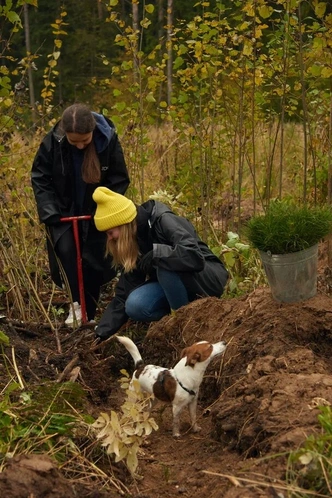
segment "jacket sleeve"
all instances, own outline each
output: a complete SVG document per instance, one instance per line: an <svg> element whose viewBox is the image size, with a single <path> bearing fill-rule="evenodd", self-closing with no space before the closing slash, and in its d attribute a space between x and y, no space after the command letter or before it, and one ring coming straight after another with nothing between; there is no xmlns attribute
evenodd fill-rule
<svg viewBox="0 0 332 498"><path fill-rule="evenodd" d="M106 175L102 180L102 184L108 188L120 194L124 195L130 183L129 175L126 164L122 147L119 140L118 135L114 133L109 146L109 152L108 161L110 166L107 170Z"/></svg>
<svg viewBox="0 0 332 498"><path fill-rule="evenodd" d="M98 324L95 330L96 337L104 340L113 335L119 330L121 326L127 322L128 316L125 311L125 303L128 296L132 290L133 290L144 282L145 278L140 272L135 271L130 274L122 274L120 277L115 290L115 295L111 302L109 303Z"/></svg>
<svg viewBox="0 0 332 498"><path fill-rule="evenodd" d="M123 277L121 276L118 283L116 287L115 296L112 300L108 305L101 318L95 330L95 336L100 339L104 340L113 335L118 331L123 324L127 322L128 318L125 312L125 307L126 295L124 286Z"/></svg>
<svg viewBox="0 0 332 498"><path fill-rule="evenodd" d="M38 150L34 159L31 174L31 182L35 197L39 218L41 222L47 224L56 220L60 221L61 214L58 205L57 196L53 185L52 176L53 163L51 151L47 149L47 148L43 140Z"/></svg>
<svg viewBox="0 0 332 498"><path fill-rule="evenodd" d="M205 259L200 247L199 240L194 228L188 220L172 213L167 213L160 217L155 228L156 237L153 246L153 266L163 268L170 271L187 272L199 272L203 270L205 265Z"/></svg>

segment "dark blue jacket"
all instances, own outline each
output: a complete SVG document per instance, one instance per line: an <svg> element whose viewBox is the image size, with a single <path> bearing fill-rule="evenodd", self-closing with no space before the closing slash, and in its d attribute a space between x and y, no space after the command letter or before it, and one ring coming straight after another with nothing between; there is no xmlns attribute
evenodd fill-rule
<svg viewBox="0 0 332 498"><path fill-rule="evenodd" d="M79 169L83 160L83 153L69 143L65 135L60 131L58 122L44 138L35 156L31 173L31 179L39 216L41 222L53 227L56 222L56 229L52 229L52 244L48 241L48 250L52 277L56 284L61 285L61 281L52 245L55 244L68 227L67 223L60 223L60 218L64 217L82 215L93 215L97 206L92 198L93 191L99 186L105 186L112 190L121 194L125 194L130 182L122 148L115 130L114 124L107 118L97 113L93 113L96 120L96 126L93 132L93 139L100 164L101 174L100 182L96 184L85 184L79 177ZM102 271L105 265L104 257L105 247L105 234L97 231L92 220L91 222L80 222L83 245L83 259L97 270Z"/></svg>

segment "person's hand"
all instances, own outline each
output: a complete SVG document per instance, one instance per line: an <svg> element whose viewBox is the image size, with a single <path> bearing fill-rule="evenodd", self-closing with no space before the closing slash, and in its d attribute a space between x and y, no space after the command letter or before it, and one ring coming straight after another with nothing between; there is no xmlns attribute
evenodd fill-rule
<svg viewBox="0 0 332 498"><path fill-rule="evenodd" d="M94 351L98 349L109 339L110 339L111 336L105 337L95 334L94 339L90 346L90 350Z"/></svg>
<svg viewBox="0 0 332 498"><path fill-rule="evenodd" d="M153 267L153 250L151 250L142 257L138 265L139 268L143 273L148 274L152 271Z"/></svg>
<svg viewBox="0 0 332 498"><path fill-rule="evenodd" d="M105 326L100 327L99 324L94 326L94 340L98 342L97 343L103 342L109 339L115 332L110 332L109 327L104 325Z"/></svg>
<svg viewBox="0 0 332 498"><path fill-rule="evenodd" d="M51 226L56 227L54 226L59 226L61 224L60 217L59 215L54 215L50 217L45 221L45 225L50 227Z"/></svg>
<svg viewBox="0 0 332 498"><path fill-rule="evenodd" d="M102 342L106 340L106 338L103 338L95 334L94 337L93 344L92 342L92 347L94 347L98 345Z"/></svg>

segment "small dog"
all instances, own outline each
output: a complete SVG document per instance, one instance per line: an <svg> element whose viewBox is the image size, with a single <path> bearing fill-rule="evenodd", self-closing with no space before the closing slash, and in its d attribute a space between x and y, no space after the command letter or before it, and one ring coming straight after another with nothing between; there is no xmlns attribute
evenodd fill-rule
<svg viewBox="0 0 332 498"><path fill-rule="evenodd" d="M132 340L124 336L117 336L117 339L123 344L134 360L136 369L133 375L132 380L137 379L142 390L152 395L159 400L172 403L173 421L173 437L179 437L180 413L185 406L188 406L193 431L197 433L200 429L196 422L196 414L199 389L206 369L209 364L214 357L223 353L226 348L226 343L222 341L214 344L204 341L197 342L191 346L184 349L181 354L181 359L172 369L168 369L154 365L144 365L141 355L137 347Z"/></svg>

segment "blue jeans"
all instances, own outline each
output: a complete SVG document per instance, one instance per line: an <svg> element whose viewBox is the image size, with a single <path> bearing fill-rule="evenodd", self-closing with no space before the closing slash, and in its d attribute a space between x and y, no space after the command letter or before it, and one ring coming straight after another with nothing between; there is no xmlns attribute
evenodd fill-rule
<svg viewBox="0 0 332 498"><path fill-rule="evenodd" d="M157 272L157 281L149 281L131 292L126 301L125 308L126 313L132 320L146 322L158 321L164 316L170 313L171 310L175 310L189 303L188 294L186 288L178 274L158 267Z"/></svg>

